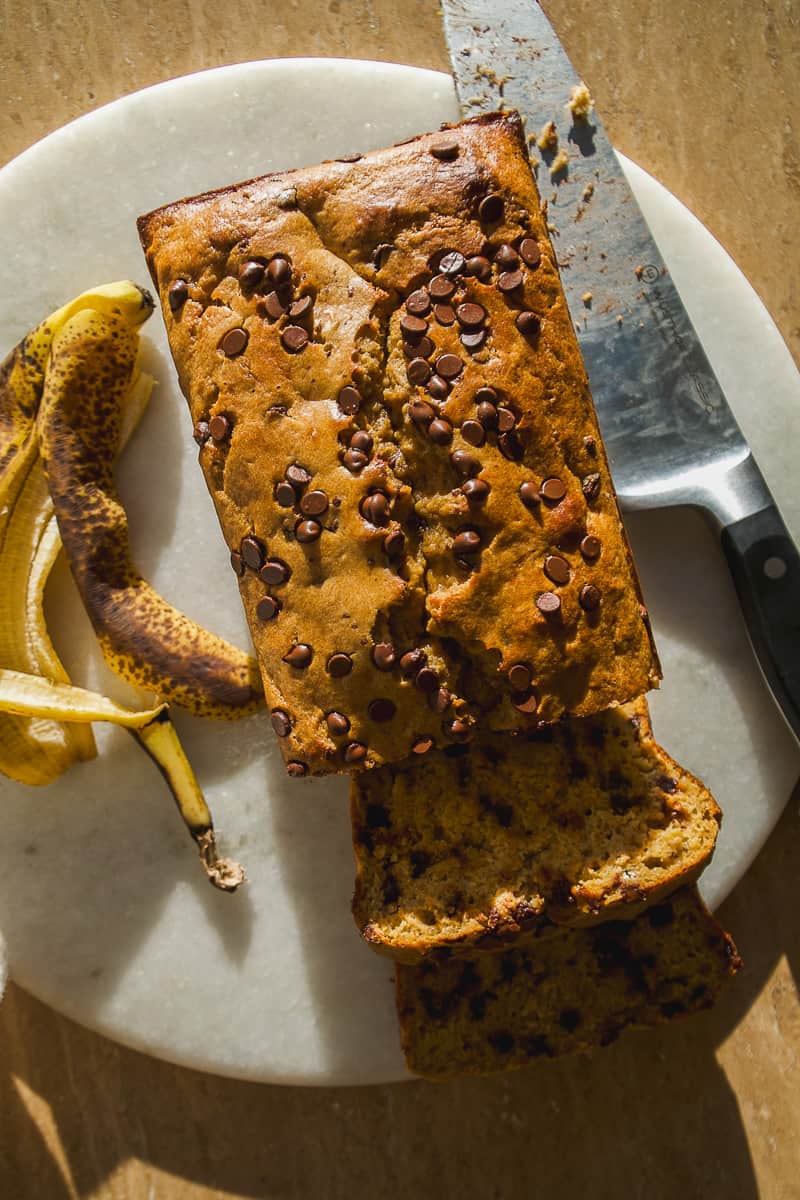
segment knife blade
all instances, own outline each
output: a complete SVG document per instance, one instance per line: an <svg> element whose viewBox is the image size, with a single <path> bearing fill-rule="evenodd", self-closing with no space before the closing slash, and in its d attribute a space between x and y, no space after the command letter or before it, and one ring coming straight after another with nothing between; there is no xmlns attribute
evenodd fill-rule
<svg viewBox="0 0 800 1200"><path fill-rule="evenodd" d="M561 145L568 149L569 167L549 179L555 153L544 151L536 172L540 191L548 202L548 218L570 312L575 322L619 501L627 509L690 505L703 511L718 533L740 602L749 637L767 683L795 735L800 739L800 557L747 443L728 404L597 115L574 119L566 102L579 79L545 14L534 0L441 0L445 32L463 115L510 107L522 114L530 143L548 121L555 121ZM570 241L561 248L559 223L570 228Z"/></svg>

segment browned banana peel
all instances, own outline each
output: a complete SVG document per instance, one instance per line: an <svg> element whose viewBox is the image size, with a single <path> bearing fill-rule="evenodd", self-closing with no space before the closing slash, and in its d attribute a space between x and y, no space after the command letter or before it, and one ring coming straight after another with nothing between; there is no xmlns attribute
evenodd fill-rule
<svg viewBox="0 0 800 1200"><path fill-rule="evenodd" d="M113 313L88 310L75 314L53 337L37 424L40 449L61 537L74 577L108 665L126 681L203 717L236 718L253 712L264 702L256 660L201 627L164 600L136 571L130 553L127 516L117 496L113 478L113 464L118 447L123 399L135 368L138 344L137 331ZM96 362L103 361L108 369L98 372Z"/></svg>
<svg viewBox="0 0 800 1200"><path fill-rule="evenodd" d="M156 765L169 786L182 818L197 846L207 877L216 888L232 893L247 879L244 869L234 861L218 857L211 813L169 716L166 704L139 711L129 709L100 694L63 683L53 683L40 677L0 668L0 712L79 724L102 720L125 728L132 734Z"/></svg>

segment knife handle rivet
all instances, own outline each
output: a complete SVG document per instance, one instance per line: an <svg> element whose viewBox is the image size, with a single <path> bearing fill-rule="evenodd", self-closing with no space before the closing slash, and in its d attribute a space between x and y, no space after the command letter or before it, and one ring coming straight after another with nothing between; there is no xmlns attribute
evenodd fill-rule
<svg viewBox="0 0 800 1200"><path fill-rule="evenodd" d="M777 556L771 556L764 561L762 569L765 576L771 580L780 580L785 576L788 568L784 559Z"/></svg>

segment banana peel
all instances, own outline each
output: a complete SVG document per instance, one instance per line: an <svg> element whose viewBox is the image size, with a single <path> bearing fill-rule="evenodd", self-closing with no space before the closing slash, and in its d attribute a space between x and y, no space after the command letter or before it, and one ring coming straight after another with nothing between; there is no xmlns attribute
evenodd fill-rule
<svg viewBox="0 0 800 1200"><path fill-rule="evenodd" d="M72 723L108 722L126 729L132 734L154 762L167 782L186 826L197 846L209 881L220 890L234 892L247 878L239 863L218 856L214 828L210 811L172 723L165 702L144 710L132 710L101 694L67 684L52 682L41 677L0 668L0 713Z"/></svg>
<svg viewBox="0 0 800 1200"><path fill-rule="evenodd" d="M115 314L87 309L74 314L53 337L36 424L41 455L59 529L71 570L108 666L134 687L156 694L200 717L237 718L255 711L264 702L259 671L254 659L200 626L166 602L138 572L131 559L127 516L115 490L112 465L118 449L125 392L136 362L136 334ZM97 362L106 362L106 370L98 371Z"/></svg>

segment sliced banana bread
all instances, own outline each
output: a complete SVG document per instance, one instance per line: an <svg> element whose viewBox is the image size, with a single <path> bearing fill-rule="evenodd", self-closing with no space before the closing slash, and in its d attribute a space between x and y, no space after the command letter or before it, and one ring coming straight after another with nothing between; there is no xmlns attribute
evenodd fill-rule
<svg viewBox="0 0 800 1200"><path fill-rule="evenodd" d="M541 1057L551 1057L609 1044L627 1027L652 1027L676 1016L709 1008L724 984L742 965L734 943L704 906L694 888L686 888L632 921L610 922L596 928L565 931L563 936L495 954L476 954L437 965L430 962L414 967L398 964L396 978L397 1002L403 1048L410 1070L431 1079L491 1073L521 1066Z"/></svg>
<svg viewBox="0 0 800 1200"><path fill-rule="evenodd" d="M660 749L653 737L645 699L588 718L574 718L526 735L482 734L473 742L352 777L351 810L357 873L353 909L358 928L375 949L411 963L433 952L502 945L523 931L541 935L551 924L580 925L636 915L647 904L694 880L712 856L720 821L720 810L706 788Z"/></svg>

